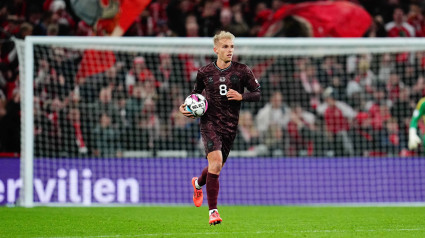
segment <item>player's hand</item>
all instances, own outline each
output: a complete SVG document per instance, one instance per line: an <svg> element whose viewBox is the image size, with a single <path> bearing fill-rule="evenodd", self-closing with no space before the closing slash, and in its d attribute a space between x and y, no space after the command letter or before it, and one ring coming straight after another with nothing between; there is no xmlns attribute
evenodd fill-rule
<svg viewBox="0 0 425 238"><path fill-rule="evenodd" d="M226 95L228 99L228 100L232 100L241 101L242 99L242 95L238 92L232 89L229 89L228 93Z"/></svg>
<svg viewBox="0 0 425 238"><path fill-rule="evenodd" d="M417 134L417 132L416 128L410 128L409 131L409 135L408 146L410 150L416 149L421 142L421 140Z"/></svg>
<svg viewBox="0 0 425 238"><path fill-rule="evenodd" d="M193 119L194 118L195 118L193 114L190 112L186 110L186 104L182 104L179 108L179 111L185 116Z"/></svg>

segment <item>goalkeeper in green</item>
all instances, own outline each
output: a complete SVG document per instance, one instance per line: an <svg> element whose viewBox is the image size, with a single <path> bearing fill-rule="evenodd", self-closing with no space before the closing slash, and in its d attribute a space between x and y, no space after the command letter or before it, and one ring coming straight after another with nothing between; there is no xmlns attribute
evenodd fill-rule
<svg viewBox="0 0 425 238"><path fill-rule="evenodd" d="M409 137L408 146L410 150L416 149L421 142L421 140L417 133L418 123L419 119L425 115L425 97L421 99L420 99L413 113L409 129Z"/></svg>

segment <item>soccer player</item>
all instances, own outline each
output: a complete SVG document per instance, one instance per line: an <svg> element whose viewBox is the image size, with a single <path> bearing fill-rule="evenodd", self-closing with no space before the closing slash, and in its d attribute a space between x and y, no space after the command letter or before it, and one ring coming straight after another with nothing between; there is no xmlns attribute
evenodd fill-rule
<svg viewBox="0 0 425 238"><path fill-rule="evenodd" d="M217 200L219 192L219 174L228 156L237 132L239 114L242 101L249 101L258 102L260 99L260 86L253 73L249 67L243 64L232 61L234 50L234 35L228 32L222 31L214 37L214 51L217 55L217 60L199 69L192 94L196 93L200 94L205 90L206 99L208 100L208 111L200 118L200 129L208 164L203 170L200 177L196 177L192 178L192 185L194 189L193 200L196 207L202 206L203 197L202 186L206 185L209 210L209 225L221 224L222 220L217 209ZM185 109L186 104L182 104L179 109L181 113L187 117L193 118L193 115ZM245 87L248 91L244 92Z"/></svg>
<svg viewBox="0 0 425 238"><path fill-rule="evenodd" d="M420 99L413 113L410 124L408 146L410 150L416 149L421 142L421 140L417 133L417 127L419 119L425 115L425 98L421 98L423 99Z"/></svg>

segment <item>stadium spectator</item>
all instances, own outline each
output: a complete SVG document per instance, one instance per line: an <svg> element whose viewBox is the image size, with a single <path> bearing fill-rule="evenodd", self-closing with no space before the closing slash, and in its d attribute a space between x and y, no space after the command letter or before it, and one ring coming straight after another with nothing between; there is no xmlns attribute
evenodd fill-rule
<svg viewBox="0 0 425 238"><path fill-rule="evenodd" d="M138 82L142 83L148 81L156 81L154 74L152 72L147 66L145 58L146 57L140 56L134 58L133 62L132 67L127 73L125 77L125 81L126 89L130 94L132 94L134 85Z"/></svg>
<svg viewBox="0 0 425 238"><path fill-rule="evenodd" d="M126 105L127 105L127 99L123 92L122 93L117 95L116 103L117 107L118 114L117 123L118 128L121 132L121 134L125 132L124 131L130 127L130 122L128 119L128 113Z"/></svg>
<svg viewBox="0 0 425 238"><path fill-rule="evenodd" d="M242 111L240 114L239 118L238 131L239 132L235 140L233 149L238 150L255 150L255 146L259 145L260 141L260 135L258 130L256 127L254 122L252 113L249 111Z"/></svg>
<svg viewBox="0 0 425 238"><path fill-rule="evenodd" d="M4 94L0 99L0 143L1 147L0 150L3 152L14 152L19 153L20 151L20 95L18 90L14 90L11 100L6 101Z"/></svg>
<svg viewBox="0 0 425 238"><path fill-rule="evenodd" d="M406 17L404 12L402 8L398 7L396 7L393 12L393 21L390 22L385 25L385 28L389 37L414 37L415 35L415 29L406 21Z"/></svg>
<svg viewBox="0 0 425 238"><path fill-rule="evenodd" d="M121 142L116 138L120 138L120 134L118 130L113 127L112 122L112 118L106 113L102 113L99 117L99 121L92 131L92 138L96 138L92 153L94 157L111 158L122 157Z"/></svg>
<svg viewBox="0 0 425 238"><path fill-rule="evenodd" d="M186 32L185 36L188 37L199 37L199 26L195 15L189 15L186 17L185 28L185 32Z"/></svg>
<svg viewBox="0 0 425 238"><path fill-rule="evenodd" d="M410 100L410 92L409 88L402 88L400 91L398 98L394 101L392 106L390 110L391 114L391 116L397 120L399 127L400 131L403 133L407 133L407 129L410 122L411 111L413 110L412 104Z"/></svg>
<svg viewBox="0 0 425 238"><path fill-rule="evenodd" d="M33 26L30 24L26 22L25 22L20 25L19 35L16 37L23 39L25 39L26 36L32 35L33 31Z"/></svg>
<svg viewBox="0 0 425 238"><path fill-rule="evenodd" d="M355 95L358 95L364 98L368 99L370 94L373 93L373 85L376 80L376 76L370 68L371 56L369 55L363 55L358 58L358 62L355 67L356 68L354 77L348 82L347 87L347 96L351 105L355 99Z"/></svg>
<svg viewBox="0 0 425 238"><path fill-rule="evenodd" d="M372 126L375 131L378 131L382 129L384 125L384 122L391 117L389 110L389 106L391 105L391 101L386 97L385 85L379 85L374 88L373 97L373 99L371 100L365 105L372 120Z"/></svg>
<svg viewBox="0 0 425 238"><path fill-rule="evenodd" d="M166 90L179 83L183 80L181 76L175 67L179 62L176 62L176 59L171 56L170 54L166 53L161 53L159 56L159 62L155 70L155 77L158 81L160 84L160 89L162 90Z"/></svg>
<svg viewBox="0 0 425 238"><path fill-rule="evenodd" d="M283 97L280 91L273 92L269 102L260 109L255 118L255 122L261 137L264 141L266 133L272 125L277 125L282 129L286 126L290 119L289 116L289 111L287 107L283 103Z"/></svg>
<svg viewBox="0 0 425 238"><path fill-rule="evenodd" d="M385 121L385 125L380 133L379 150L383 155L388 156L399 156L403 148L406 148L406 146L407 139L404 135L400 130L398 126L397 120L393 118L390 118Z"/></svg>
<svg viewBox="0 0 425 238"><path fill-rule="evenodd" d="M368 30L365 34L365 37L372 37L370 38L379 37L386 37L387 35L387 33L384 25L384 21L381 15L376 15L373 19L371 25Z"/></svg>
<svg viewBox="0 0 425 238"><path fill-rule="evenodd" d="M233 11L231 9L227 8L223 8L220 13L220 21L221 25L220 29L227 31L232 32L237 36L248 36L249 34L249 28L247 24L245 22L240 11L240 5L237 5L237 6L233 8L235 12L235 15L233 15Z"/></svg>
<svg viewBox="0 0 425 238"><path fill-rule="evenodd" d="M233 28L232 30L235 34L235 36L250 36L250 30L249 25L244 17L243 11L242 8L242 4L238 3L231 7L233 16Z"/></svg>
<svg viewBox="0 0 425 238"><path fill-rule="evenodd" d="M264 138L262 142L266 147L266 149L267 149L265 153L263 152L265 156L281 156L285 155L285 152L287 148L287 142L286 144L284 129L279 125L275 124L271 124L267 129L265 133Z"/></svg>
<svg viewBox="0 0 425 238"><path fill-rule="evenodd" d="M135 20L134 22L126 32L125 32L124 36L155 36L155 31L156 23L155 23L150 11L146 8Z"/></svg>
<svg viewBox="0 0 425 238"><path fill-rule="evenodd" d="M394 72L396 68L395 64L393 60L393 56L391 54L387 53L386 53L381 56L378 73L378 79L379 83L383 83L385 84L390 76L391 72Z"/></svg>
<svg viewBox="0 0 425 238"><path fill-rule="evenodd" d="M193 152L198 148L200 138L199 137L199 128L198 121L187 120L185 116L180 113L178 107L185 98L181 97L176 97L173 101L173 109L170 114L170 120L168 125L171 125L170 133L161 144L164 149L183 150L187 150ZM184 143L181 142L181 138L188 138L188 140Z"/></svg>
<svg viewBox="0 0 425 238"><path fill-rule="evenodd" d="M414 62L408 62L404 64L400 70L396 70L400 75L402 82L407 86L411 87L417 82L419 77L424 74L423 65L424 61L423 52L416 52L413 57L412 61Z"/></svg>
<svg viewBox="0 0 425 238"><path fill-rule="evenodd" d="M62 149L63 155L67 156L76 157L84 157L88 156L88 152L87 142L88 132L84 131L82 126L80 109L76 108L69 108L66 113L66 120L60 120L61 123L60 128L62 129L62 133L63 137L62 138L63 144Z"/></svg>
<svg viewBox="0 0 425 238"><path fill-rule="evenodd" d="M333 92L333 88L328 88L324 91L323 96L325 102L317 107L317 112L324 117L326 128L326 135L327 135L334 152L336 156L354 156L354 151L352 141L349 136L348 132L350 129L350 121L355 117L357 113L348 105L343 102L337 101L334 99Z"/></svg>
<svg viewBox="0 0 425 238"><path fill-rule="evenodd" d="M112 87L108 86L101 88L98 99L96 101L89 105L89 109L88 111L91 115L92 116L88 120L92 122L96 122L100 120L97 119L103 114L106 114L110 119L111 120L111 124L115 127L117 127L119 120L119 111L118 106L113 99L112 94Z"/></svg>
<svg viewBox="0 0 425 238"><path fill-rule="evenodd" d="M169 0L160 0L156 1L152 1L148 9L152 18L152 22L155 34L157 36L163 31L162 26L165 25L168 20L167 13L166 11Z"/></svg>
<svg viewBox="0 0 425 238"><path fill-rule="evenodd" d="M374 137L375 135L372 128L371 119L367 112L359 112L354 119L352 125L352 129L350 132L351 138L353 139L354 151L354 156L368 156L373 149L374 143Z"/></svg>
<svg viewBox="0 0 425 238"><path fill-rule="evenodd" d="M301 87L299 92L293 92L295 97L300 97L300 95L307 95L308 100L305 99L300 102L302 107L310 109L316 108L318 103L319 97L323 89L317 76L317 70L315 66L310 62L306 62L306 64L300 64L300 70L296 76L296 79Z"/></svg>
<svg viewBox="0 0 425 238"><path fill-rule="evenodd" d="M134 127L136 124L138 114L142 111L144 103L146 99L144 96L143 92L143 88L141 84L142 83L136 83L134 87L130 96L126 103L126 107L127 117L131 126Z"/></svg>
<svg viewBox="0 0 425 238"><path fill-rule="evenodd" d="M135 129L138 135L131 138L135 138L136 149L150 150L154 150L156 146L156 142L158 142L160 134L160 121L158 116L156 110L155 104L152 98L145 99L143 106L143 110L138 113L136 118L135 125Z"/></svg>
<svg viewBox="0 0 425 238"><path fill-rule="evenodd" d="M205 0L201 6L199 21L200 29L199 27L199 32L200 36L212 36L219 30L220 26L220 15L219 10L221 7L221 1L207 0Z"/></svg>
<svg viewBox="0 0 425 238"><path fill-rule="evenodd" d="M288 151L286 154L290 156L312 156L315 149L314 147L316 139L315 116L311 113L306 111L300 106L294 106L290 112L290 121L288 122L287 129L289 140L289 146Z"/></svg>
<svg viewBox="0 0 425 238"><path fill-rule="evenodd" d="M49 134L48 129L49 122L42 109L42 102L39 97L35 95L34 98L34 104L33 108L34 112L34 153L39 156L48 151L53 151L49 148L55 144L51 140L55 139ZM0 129L2 130L8 127L4 126L6 125L0 124ZM2 136L6 133L1 133Z"/></svg>
<svg viewBox="0 0 425 238"><path fill-rule="evenodd" d="M189 14L193 12L193 10L194 6L192 2L188 0L171 0L166 8L166 9L168 21L168 28L172 31L174 36L185 36L186 34L185 24L186 18Z"/></svg>
<svg viewBox="0 0 425 238"><path fill-rule="evenodd" d="M342 75L342 65L338 63L335 57L331 56L327 56L326 58L325 56L317 71L317 77L321 86L324 88L331 86L332 86L334 77L337 77Z"/></svg>
<svg viewBox="0 0 425 238"><path fill-rule="evenodd" d="M346 88L347 82L343 82L343 75L342 77L338 76L334 76L331 78L331 82L330 87L334 88L333 89L333 94L336 100L342 101L346 102L347 100Z"/></svg>
<svg viewBox="0 0 425 238"><path fill-rule="evenodd" d="M387 91L387 95L389 95L389 100L393 101L397 99L399 96L401 90L405 87L404 83L400 80L400 78L398 74L394 72L392 72L389 76L388 81L386 87Z"/></svg>
<svg viewBox="0 0 425 238"><path fill-rule="evenodd" d="M310 108L310 95L304 91L304 86L303 86L299 76L301 71L305 71L307 65L309 60L306 56L302 58L294 59L295 60L289 64L293 65L294 69L286 73L289 75L285 75L283 85L288 85L282 88L282 93L284 97L286 102L291 103L295 103L300 105L304 108Z"/></svg>
<svg viewBox="0 0 425 238"><path fill-rule="evenodd" d="M178 67L175 66L181 62L177 62L176 58L167 53L161 53L159 56L159 62L155 70L155 76L159 83L159 87L157 88L158 98L156 103L157 107L163 109L158 112L161 119L163 120L168 118L173 108L173 102L175 97L181 96L182 92L182 88L181 87L183 79L182 75L178 71Z"/></svg>
<svg viewBox="0 0 425 238"><path fill-rule="evenodd" d="M425 35L425 18L424 18L420 4L417 2L411 1L409 7L409 11L407 15L407 21L415 30L415 36L418 37L424 37Z"/></svg>
<svg viewBox="0 0 425 238"><path fill-rule="evenodd" d="M65 104L58 98L54 98L44 102L44 107L45 111L44 111L46 119L45 122L46 122L45 129L48 134L50 141L49 147L49 152L57 156L61 149L61 145L62 137L63 132L60 124L64 119L63 111Z"/></svg>
<svg viewBox="0 0 425 238"><path fill-rule="evenodd" d="M279 64L274 64L276 65L273 65L269 72L263 77L259 78L262 88L262 92L264 92L264 96L262 96L261 101L261 105L263 105L269 102L272 95L274 91L278 88L283 88L283 85L285 85L285 79L284 74L282 70L278 70ZM282 92L283 95L286 92Z"/></svg>
<svg viewBox="0 0 425 238"><path fill-rule="evenodd" d="M182 73L181 73L184 78L183 82L181 82L182 89L183 88L192 87L188 85L191 85L196 79L196 75L199 68L203 62L203 58L202 60L199 56L188 54L179 54L178 57L182 64Z"/></svg>

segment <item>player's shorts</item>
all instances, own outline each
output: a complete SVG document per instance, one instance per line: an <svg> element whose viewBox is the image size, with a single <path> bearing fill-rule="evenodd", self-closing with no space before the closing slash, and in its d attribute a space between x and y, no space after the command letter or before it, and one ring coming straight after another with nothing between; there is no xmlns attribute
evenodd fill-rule
<svg viewBox="0 0 425 238"><path fill-rule="evenodd" d="M206 155L213 151L219 150L222 152L223 162L224 163L227 159L233 144L234 140L236 136L236 133L225 134L221 134L213 130L209 129L205 130L201 130L201 134L203 142Z"/></svg>

